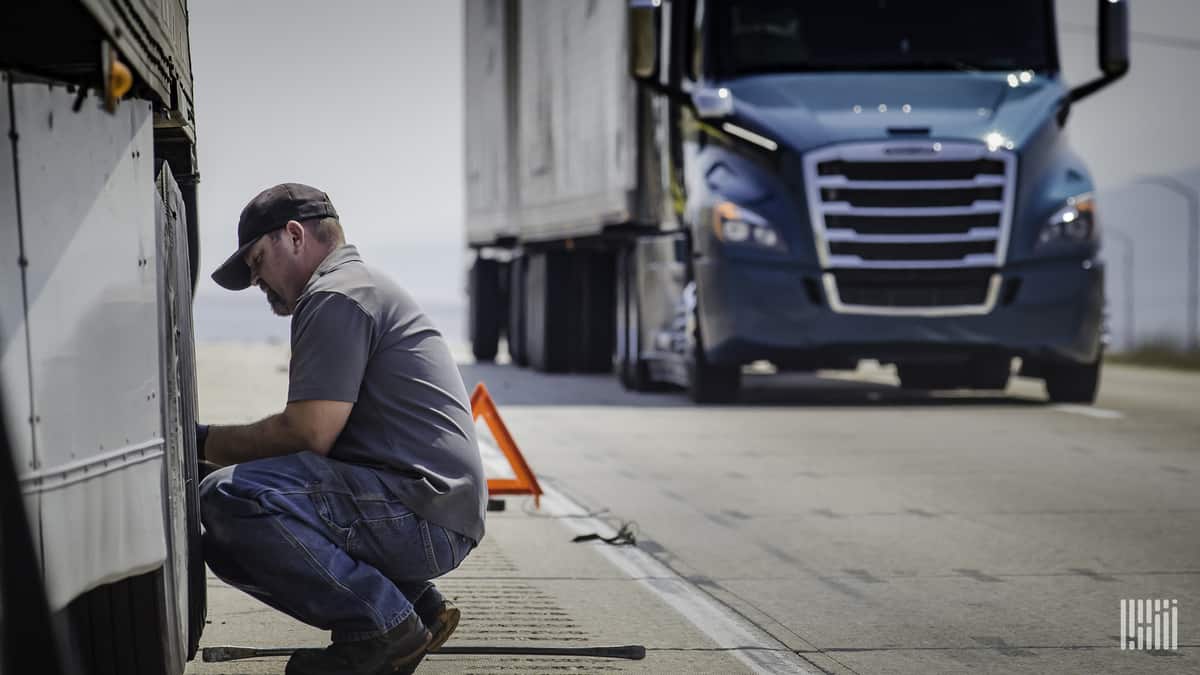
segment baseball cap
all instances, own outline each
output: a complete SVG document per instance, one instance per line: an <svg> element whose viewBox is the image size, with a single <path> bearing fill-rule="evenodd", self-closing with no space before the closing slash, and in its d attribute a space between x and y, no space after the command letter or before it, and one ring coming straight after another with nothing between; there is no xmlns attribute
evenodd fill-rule
<svg viewBox="0 0 1200 675"><path fill-rule="evenodd" d="M297 183L283 183L264 190L251 200L241 212L238 227L238 249L211 275L214 281L228 290L240 290L250 287L250 270L243 258L247 250L262 236L284 227L291 220L301 221L324 217L338 218L337 213L326 193L314 187Z"/></svg>

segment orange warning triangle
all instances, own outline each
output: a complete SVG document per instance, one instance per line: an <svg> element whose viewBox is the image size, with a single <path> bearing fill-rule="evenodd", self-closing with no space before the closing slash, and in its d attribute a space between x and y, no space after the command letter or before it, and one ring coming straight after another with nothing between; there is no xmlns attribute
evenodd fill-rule
<svg viewBox="0 0 1200 675"><path fill-rule="evenodd" d="M483 417L497 444L514 472L515 478L491 478L487 480L490 495L533 495L535 506L540 507L540 496L544 493L500 416L496 407L485 385L480 381L471 395L471 403L473 418Z"/></svg>

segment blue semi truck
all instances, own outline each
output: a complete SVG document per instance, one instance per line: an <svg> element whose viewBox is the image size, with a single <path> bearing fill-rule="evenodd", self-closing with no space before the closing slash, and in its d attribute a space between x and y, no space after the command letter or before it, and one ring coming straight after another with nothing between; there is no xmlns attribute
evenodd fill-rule
<svg viewBox="0 0 1200 675"><path fill-rule="evenodd" d="M855 367L864 358L895 364L902 387L914 389L1005 389L1018 357L1022 374L1043 378L1053 401L1090 402L1096 397L1104 338L1103 269L1092 179L1065 136L1072 106L1120 77L1129 69L1127 1L1098 0L1099 75L1072 88L1060 78L1053 0L783 2L759 0L637 0L632 3L557 3L545 0L488 0L466 6L467 202L471 339L477 359L495 358L503 336L513 361L548 371L613 369L632 390L679 384L699 403L735 399L744 365L765 360L782 370Z"/></svg>

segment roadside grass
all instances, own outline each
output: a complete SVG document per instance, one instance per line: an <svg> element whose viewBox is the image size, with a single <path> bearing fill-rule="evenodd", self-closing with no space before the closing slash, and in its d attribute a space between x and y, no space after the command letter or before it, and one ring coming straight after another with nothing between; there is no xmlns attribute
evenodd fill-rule
<svg viewBox="0 0 1200 675"><path fill-rule="evenodd" d="M1170 343L1146 343L1134 349L1106 355L1106 360L1112 363L1179 370L1200 371L1200 350L1187 350Z"/></svg>

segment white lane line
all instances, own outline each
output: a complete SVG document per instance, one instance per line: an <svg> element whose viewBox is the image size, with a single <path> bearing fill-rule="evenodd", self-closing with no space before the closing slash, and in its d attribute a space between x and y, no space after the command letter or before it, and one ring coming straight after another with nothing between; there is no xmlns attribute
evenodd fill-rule
<svg viewBox="0 0 1200 675"><path fill-rule="evenodd" d="M1099 419L1120 419L1124 418L1124 414L1118 411L1081 405L1071 404L1058 404L1051 406L1053 410L1086 416Z"/></svg>
<svg viewBox="0 0 1200 675"><path fill-rule="evenodd" d="M602 545L595 549L613 564L687 619L718 646L732 651L748 668L757 673L792 673L812 675L807 663L783 644L756 626L735 614L644 551L635 547ZM560 521L580 534L599 533L611 537L615 532L610 525L594 517L587 517L587 511L583 506L543 482L542 508L554 516L571 516Z"/></svg>

